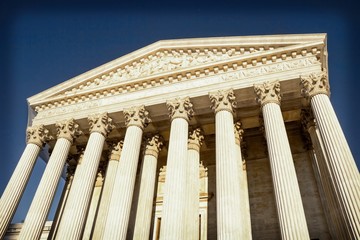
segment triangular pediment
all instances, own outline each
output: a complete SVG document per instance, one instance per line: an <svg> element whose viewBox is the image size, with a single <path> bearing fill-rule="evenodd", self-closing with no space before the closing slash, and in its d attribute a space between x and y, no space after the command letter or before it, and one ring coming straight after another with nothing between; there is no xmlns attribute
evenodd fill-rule
<svg viewBox="0 0 360 240"><path fill-rule="evenodd" d="M243 37L226 37L168 40L162 40L100 66L87 72L29 98L28 101L30 106L34 106L48 102L60 101L78 96L80 98L87 94L92 93L96 94L97 90L108 91L116 91L116 85L123 84L126 88L126 84L133 84L141 79L140 84L151 84L151 78L158 78L170 76L175 77L192 73L196 73L198 68L206 68L210 69L217 65L223 65L228 62L235 62L241 60L246 62L261 61L269 56L280 56L287 52L295 51L299 52L303 49L310 49L314 46L320 46L325 47L326 38L326 34L304 34L300 35L247 36Z"/></svg>

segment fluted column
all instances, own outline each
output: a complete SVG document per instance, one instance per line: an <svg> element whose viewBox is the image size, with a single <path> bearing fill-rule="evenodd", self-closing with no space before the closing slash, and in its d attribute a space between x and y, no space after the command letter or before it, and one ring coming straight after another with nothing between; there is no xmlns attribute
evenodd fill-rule
<svg viewBox="0 0 360 240"><path fill-rule="evenodd" d="M250 208L249 203L248 184L247 179L247 175L245 161L244 157L242 155L241 147L241 143L243 139L243 134L244 130L241 127L241 122L237 122L234 124L235 144L235 152L238 165L240 189L241 215L242 227L241 239L252 239L251 230Z"/></svg>
<svg viewBox="0 0 360 240"><path fill-rule="evenodd" d="M49 131L45 129L43 125L27 127L27 145L12 175L2 195L0 202L0 240L4 237L8 226L16 210L31 174L32 171L39 153L44 144L53 138L49 136Z"/></svg>
<svg viewBox="0 0 360 240"><path fill-rule="evenodd" d="M200 167L199 169L200 161L200 148L202 144L204 137L200 128L197 128L189 133L188 145L187 180L187 194L186 223L187 225L185 239L192 240L199 240L199 206L200 184Z"/></svg>
<svg viewBox="0 0 360 240"><path fill-rule="evenodd" d="M108 215L107 217L103 239L125 239L129 220L132 200L135 182L142 137L143 129L151 122L148 111L146 111L144 106L143 106L129 108L124 110L124 113L127 127L122 151L119 164L117 169L115 182L113 188Z"/></svg>
<svg viewBox="0 0 360 240"><path fill-rule="evenodd" d="M116 143L110 143L110 149L109 160L106 172L104 184L102 193L98 212L92 236L93 239L101 239L103 235L105 229L105 225L110 205L111 198L113 187L115 182L116 174L121 153L123 146L123 140Z"/></svg>
<svg viewBox="0 0 360 240"><path fill-rule="evenodd" d="M308 133L307 137L309 142L308 145L311 160L318 186L320 197L322 201L323 206L325 215L327 219L329 230L331 234L333 239L344 239L348 238L347 235L346 226L342 219L342 215L340 207L337 201L336 195L334 187L333 176L329 170L328 163L328 158L323 145L319 131L315 123L313 114L311 109L302 109L301 114L301 119L304 131Z"/></svg>
<svg viewBox="0 0 360 240"><path fill-rule="evenodd" d="M70 155L67 161L66 173L66 177L64 187L62 191L62 194L59 201L50 231L48 236L48 240L54 240L60 223L67 200L70 190L75 172L77 168L78 160L75 160L75 157L72 155ZM83 152L82 150L82 155L79 156L83 156Z"/></svg>
<svg viewBox="0 0 360 240"><path fill-rule="evenodd" d="M93 228L95 224L95 220L97 216L97 213L103 186L106 164L104 161L100 161L100 163L92 195L91 200L86 219L86 221L83 233L82 240L86 240L93 239L91 235L92 233Z"/></svg>
<svg viewBox="0 0 360 240"><path fill-rule="evenodd" d="M360 239L360 179L359 172L347 142L329 98L329 86L326 72L320 72L301 77L301 82L303 86L302 93L309 101L315 117L328 158L329 169L333 176L335 190L338 196L338 200L342 211L344 215L344 219L348 233L348 239Z"/></svg>
<svg viewBox="0 0 360 240"><path fill-rule="evenodd" d="M216 198L217 210L217 234L219 240L226 239L241 239L242 235L241 206L240 197L240 190L238 164L238 160L236 157L235 146L234 123L233 119L234 109L236 106L236 101L234 93L232 89L228 90L220 90L216 92L209 93L209 95L215 115L216 141Z"/></svg>
<svg viewBox="0 0 360 240"><path fill-rule="evenodd" d="M79 125L72 119L62 122L56 123L57 133L57 140L52 153L50 157L45 170L38 187L28 212L19 236L19 239L39 239L42 233L43 227L45 223L61 176L62 171L68 156L69 151L74 139L82 133L79 129Z"/></svg>
<svg viewBox="0 0 360 240"><path fill-rule="evenodd" d="M60 223L56 238L60 240L67 239L81 239L86 219L86 217L92 194L103 147L105 139L108 134L114 127L112 120L106 112L102 114L95 115L88 118L90 127L89 131L90 135L84 154L81 165L76 171L65 208L62 219Z"/></svg>
<svg viewBox="0 0 360 240"><path fill-rule="evenodd" d="M192 103L188 97L181 99L177 98L166 102L170 115L171 121L171 125L169 143L167 160L165 185L162 216L160 232L160 239L168 240L185 239L186 224L185 221L186 197L186 193L187 151L188 129L188 121L193 115Z"/></svg>
<svg viewBox="0 0 360 240"><path fill-rule="evenodd" d="M156 178L156 174L158 155L161 149L163 144L163 138L157 134L153 136L146 139L146 144L142 166L140 176L140 188L136 214L136 218L135 223L133 239L136 240L149 239L152 211L154 199L154 195Z"/></svg>
<svg viewBox="0 0 360 240"><path fill-rule="evenodd" d="M265 132L273 181L277 210L279 220L282 239L309 239L309 235L304 211L299 187L289 143L280 107L280 83L277 81L273 82L267 82L254 86L255 93L257 94L257 100L261 105L264 122Z"/></svg>

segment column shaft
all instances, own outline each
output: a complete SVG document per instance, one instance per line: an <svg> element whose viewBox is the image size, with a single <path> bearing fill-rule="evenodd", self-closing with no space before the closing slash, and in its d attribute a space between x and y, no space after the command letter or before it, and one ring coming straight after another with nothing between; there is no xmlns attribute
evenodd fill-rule
<svg viewBox="0 0 360 240"><path fill-rule="evenodd" d="M215 119L216 129L216 185L217 207L217 229L218 239L241 239L242 233L241 209L240 196L239 174L238 169L238 159L236 159L235 150L234 148L235 144L234 125L232 112L223 110L216 113Z"/></svg>
<svg viewBox="0 0 360 240"><path fill-rule="evenodd" d="M103 239L125 239L128 225L134 188L139 155L143 130L137 126L129 126L126 131L124 142L119 164L117 169L116 178L113 188L110 205L105 227Z"/></svg>
<svg viewBox="0 0 360 240"><path fill-rule="evenodd" d="M248 189L247 176L246 169L244 169L244 164L242 158L241 150L239 145L235 143L235 154L238 164L239 177L240 187L241 219L242 225L241 223L242 228L241 239L252 239L251 230L251 222L250 213L249 200Z"/></svg>
<svg viewBox="0 0 360 240"><path fill-rule="evenodd" d="M95 225L92 236L93 239L102 239L103 233L104 233L105 225L110 205L111 197L113 188L115 181L117 169L119 161L119 159L110 159L108 165L106 172L104 184L99 207L98 213L95 222L96 220Z"/></svg>
<svg viewBox="0 0 360 240"><path fill-rule="evenodd" d="M168 153L164 194L163 208L160 232L160 239L168 240L185 239L185 213L184 209L186 209L186 172L187 150L188 128L188 123L186 119L182 118L176 118L171 121L171 126Z"/></svg>
<svg viewBox="0 0 360 240"><path fill-rule="evenodd" d="M200 169L199 168L200 160L199 151L192 149L188 149L187 176L187 191L186 196L187 194L186 223L187 227L186 232L186 239L193 240L199 240L199 206L200 182L199 173Z"/></svg>
<svg viewBox="0 0 360 240"><path fill-rule="evenodd" d="M0 240L5 234L8 226L15 213L17 207L27 184L39 153L41 149L38 145L32 143L28 143L26 147L5 189L0 201Z"/></svg>
<svg viewBox="0 0 360 240"><path fill-rule="evenodd" d="M327 95L323 94L317 94L311 98L311 105L318 126L328 158L329 169L332 175L334 183L334 186L345 222L348 234L348 239L360 239L360 184L359 173L353 157L339 123L333 108Z"/></svg>
<svg viewBox="0 0 360 240"><path fill-rule="evenodd" d="M49 160L36 192L19 236L19 239L39 239L42 233L43 227L46 221L58 184L64 166L70 149L71 143L68 139L61 138L57 140L51 156Z"/></svg>
<svg viewBox="0 0 360 240"><path fill-rule="evenodd" d="M262 108L263 115L270 162L274 187L276 201L281 233L282 239L309 239L309 235L299 187L289 143L288 140L284 123L279 105L275 103L267 103Z"/></svg>
<svg viewBox="0 0 360 240"><path fill-rule="evenodd" d="M152 155L145 155L143 161L141 171L140 184L140 188L138 201L136 215L135 225L133 239L136 240L149 239L151 220L152 211L153 207L155 186L156 176L157 158Z"/></svg>
<svg viewBox="0 0 360 240"><path fill-rule="evenodd" d="M105 138L100 132L92 132L89 138L84 154L80 168L76 171L72 185L64 211L62 219L60 223L56 239L81 239L86 219L88 209L91 198L99 164L104 143Z"/></svg>

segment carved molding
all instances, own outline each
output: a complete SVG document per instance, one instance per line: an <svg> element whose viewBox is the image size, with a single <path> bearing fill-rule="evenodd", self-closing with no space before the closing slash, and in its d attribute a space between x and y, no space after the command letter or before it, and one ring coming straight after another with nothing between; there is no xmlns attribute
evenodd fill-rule
<svg viewBox="0 0 360 240"><path fill-rule="evenodd" d="M323 71L318 73L314 73L304 76L300 76L301 83L303 88L302 87L302 92L303 96L309 99L318 94L324 94L329 96L330 94L330 87L328 81L328 76L326 71Z"/></svg>
<svg viewBox="0 0 360 240"><path fill-rule="evenodd" d="M257 96L256 100L262 107L266 104L271 103L275 103L280 105L281 98L280 93L280 82L278 81L268 82L268 81L263 83L254 85L254 92L255 92Z"/></svg>
<svg viewBox="0 0 360 240"><path fill-rule="evenodd" d="M142 106L133 107L126 109L125 108L123 112L125 119L125 124L127 127L132 126L136 126L142 129L146 128L151 121L151 120L149 117L149 112L145 109L144 105L140 105Z"/></svg>
<svg viewBox="0 0 360 240"><path fill-rule="evenodd" d="M201 144L202 146L204 138L203 131L200 129L202 128L197 128L190 132L189 131L188 145L188 149L191 149L200 152Z"/></svg>
<svg viewBox="0 0 360 240"><path fill-rule="evenodd" d="M97 132L101 134L105 137L115 128L115 125L111 124L113 123L113 120L109 117L107 113L104 113L100 114L96 114L89 117L88 116L88 121L90 126L89 131L90 133Z"/></svg>
<svg viewBox="0 0 360 240"><path fill-rule="evenodd" d="M151 137L147 137L146 140L145 153L143 154L147 155L151 155L155 157L157 160L158 156L158 155L161 150L162 149L164 140L162 136L158 134L156 134Z"/></svg>
<svg viewBox="0 0 360 240"><path fill-rule="evenodd" d="M211 107L213 111L214 109L215 114L220 111L230 111L233 115L237 104L233 90L234 89L229 89L227 90L219 90L215 92L211 92L210 91L209 96L211 103Z"/></svg>
<svg viewBox="0 0 360 240"><path fill-rule="evenodd" d="M27 144L35 144L41 148L44 144L53 139L53 137L49 135L49 131L43 126L45 125L37 125L39 126L34 126L28 127L26 131L27 133Z"/></svg>
<svg viewBox="0 0 360 240"><path fill-rule="evenodd" d="M73 143L74 139L81 135L83 132L79 129L79 125L76 123L74 119L69 119L71 120L67 120L60 122L58 122L55 124L57 132L57 138L64 138L68 140L72 143Z"/></svg>
<svg viewBox="0 0 360 240"><path fill-rule="evenodd" d="M188 121L192 118L194 114L192 102L191 104L190 99L189 97L186 97L182 99L178 98L171 100L166 101L166 103L169 113L169 118L172 120L176 118L182 118Z"/></svg>
<svg viewBox="0 0 360 240"><path fill-rule="evenodd" d="M120 159L121 153L123 146L124 141L122 140L121 140L117 142L109 142L109 160L114 160L119 161Z"/></svg>
<svg viewBox="0 0 360 240"><path fill-rule="evenodd" d="M240 146L240 142L241 143L243 139L243 135L244 131L242 128L242 125L240 121L239 121L235 123L234 126L235 142L238 146Z"/></svg>
<svg viewBox="0 0 360 240"><path fill-rule="evenodd" d="M101 84L86 91L73 90L69 93L65 95L61 95L57 96L45 103L40 103L35 106L35 111L39 113L44 111L48 112L47 115L54 115L53 111L59 112L67 111L63 109L59 110L59 108L80 103L91 105L90 107L94 107L98 106L96 102L90 102L88 101L126 93L173 83L186 80L215 75L219 75L225 80L235 80L254 77L269 74L287 71L294 69L298 69L320 63L316 56L317 51L316 47L314 51L305 51L305 54L297 55L294 58L291 52L285 54L286 57L279 57L275 55L271 56L264 56L262 62L256 59L243 61L238 63L225 64L217 66L200 68L195 70L163 76L154 75L153 77L132 82L114 81L112 85ZM82 108L75 105L71 111L81 110ZM246 63L251 61L251 65ZM103 82L106 83L105 79Z"/></svg>

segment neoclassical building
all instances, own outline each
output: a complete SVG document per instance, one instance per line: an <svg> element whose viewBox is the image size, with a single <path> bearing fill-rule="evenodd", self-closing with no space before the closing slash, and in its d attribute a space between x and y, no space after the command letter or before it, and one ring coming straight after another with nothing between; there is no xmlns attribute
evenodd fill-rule
<svg viewBox="0 0 360 240"><path fill-rule="evenodd" d="M29 98L28 103L33 119L27 130L27 145L0 200L0 238L9 239L138 239L180 239L360 239L360 189L359 172L329 98L326 34L303 34L167 40L157 42L98 67ZM40 153L48 154L47 165L23 224L9 225ZM66 181L54 220L46 222L57 186L62 177Z"/></svg>

